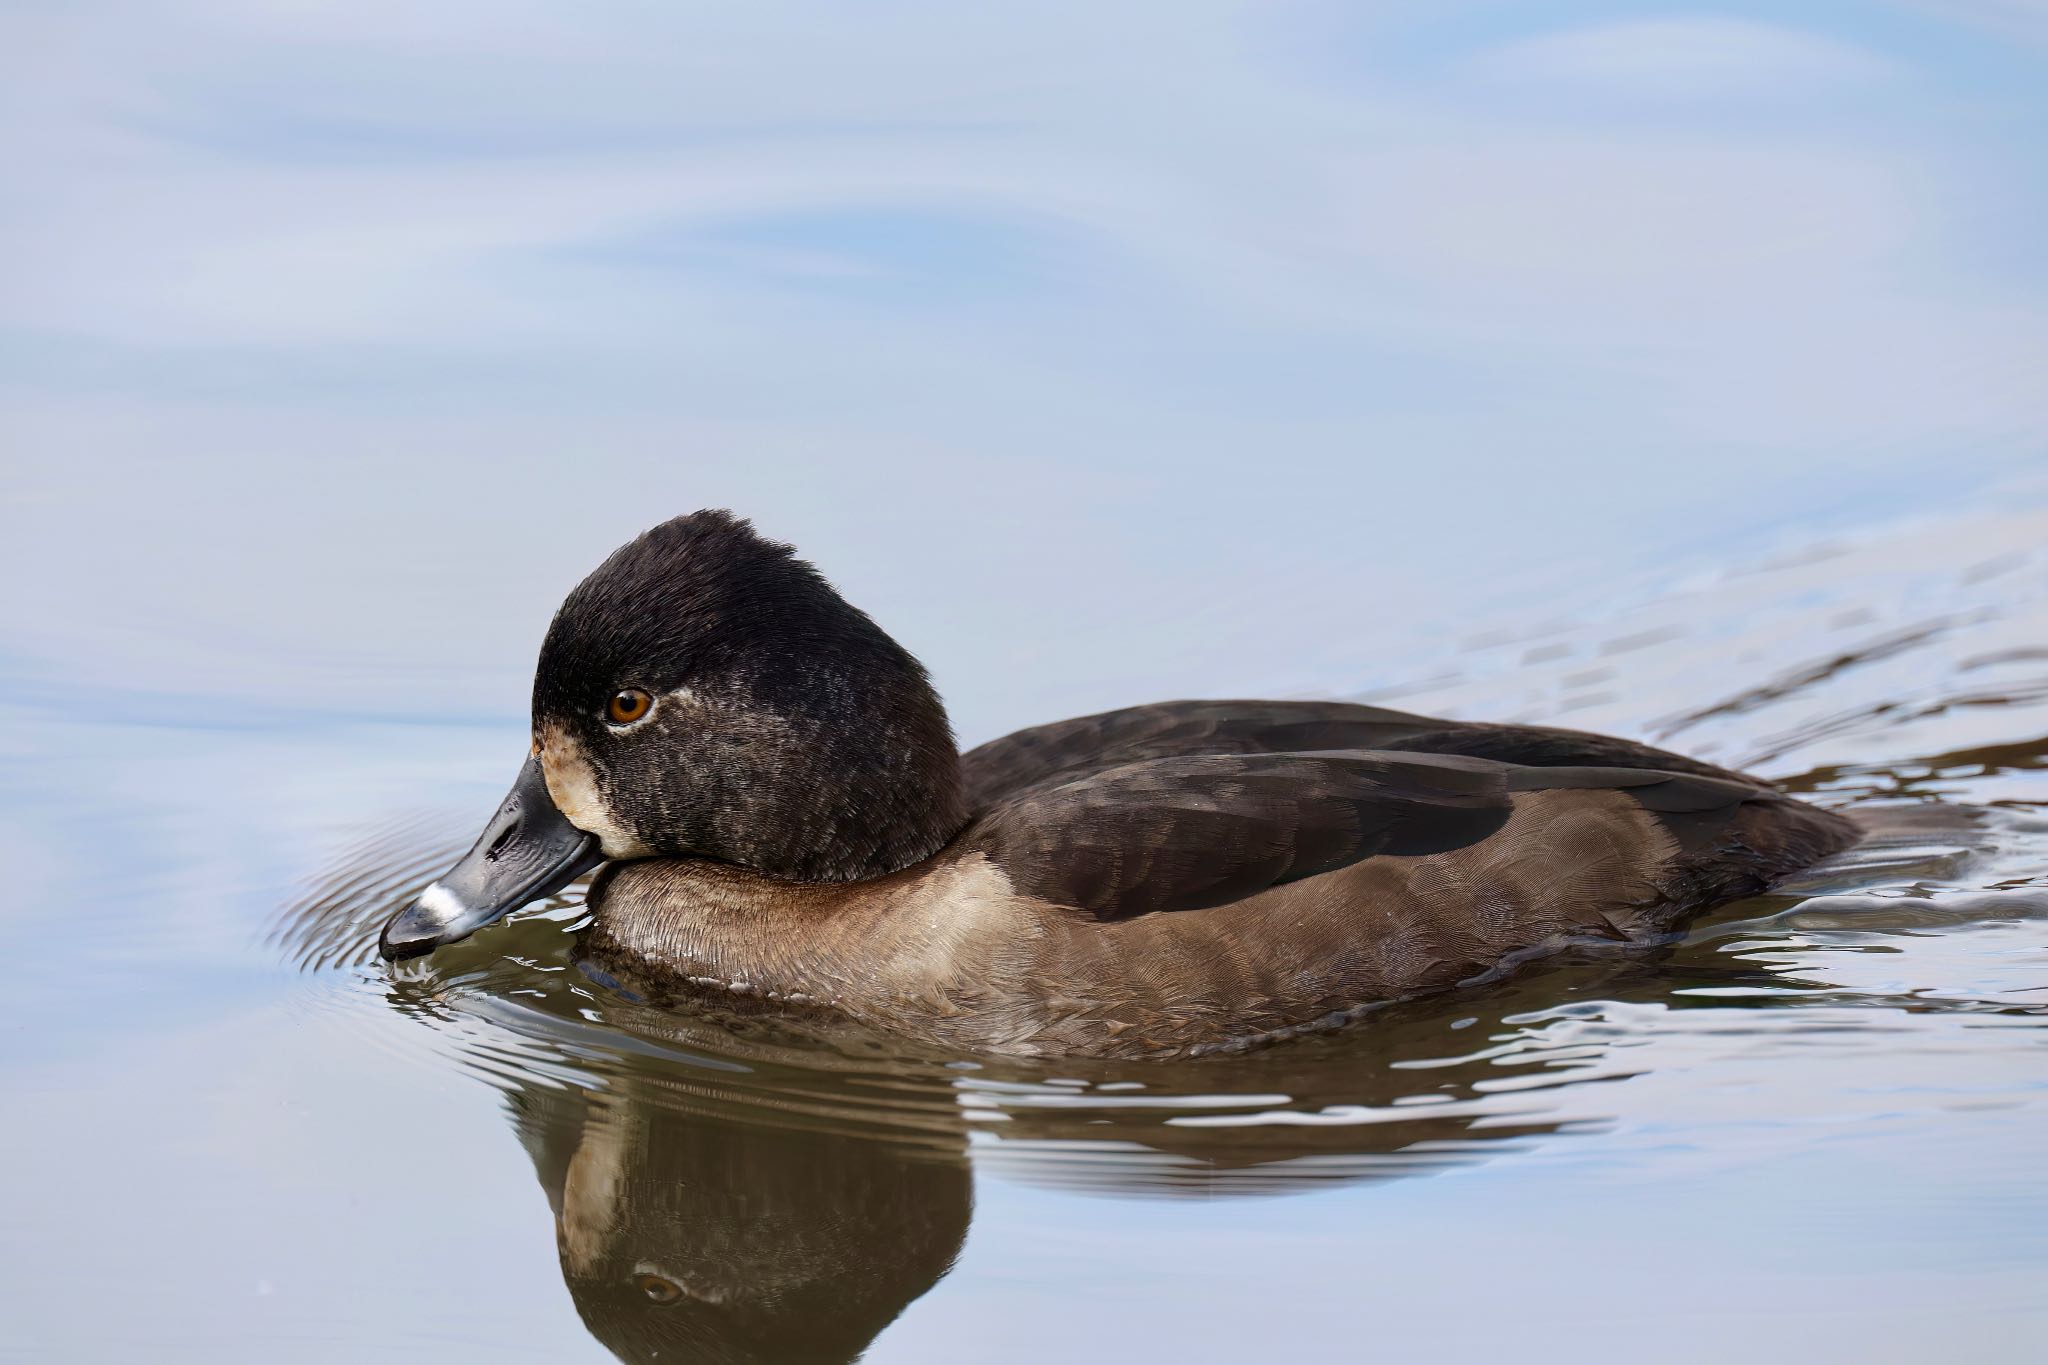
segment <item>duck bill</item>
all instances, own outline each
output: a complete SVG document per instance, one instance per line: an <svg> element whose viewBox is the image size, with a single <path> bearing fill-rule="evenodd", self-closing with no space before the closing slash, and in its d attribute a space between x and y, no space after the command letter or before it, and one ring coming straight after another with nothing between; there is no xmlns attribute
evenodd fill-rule
<svg viewBox="0 0 2048 1365"><path fill-rule="evenodd" d="M380 953L388 960L416 956L465 937L519 907L558 890L604 860L596 838L568 822L549 794L538 759L529 758L502 804L468 854L387 923L380 938Z"/></svg>

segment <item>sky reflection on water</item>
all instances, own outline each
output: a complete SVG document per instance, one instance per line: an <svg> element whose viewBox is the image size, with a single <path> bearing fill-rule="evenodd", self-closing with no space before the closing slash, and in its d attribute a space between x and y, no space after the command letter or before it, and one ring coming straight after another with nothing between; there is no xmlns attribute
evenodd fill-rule
<svg viewBox="0 0 2048 1365"><path fill-rule="evenodd" d="M1995 1357L2048 1335L2048 816L2048 313L2042 257L2048 20L2031 4L1713 7L1229 4L1023 10L329 5L19 6L0 16L0 152L18 207L0 216L0 838L16 957L1 1017L0 1355L28 1359L593 1359L677 1332L640 1280L682 1285L697 1346L903 1361L1279 1357L1635 1359ZM731 505L791 541L931 666L966 743L1065 714L1175 695L1363 695L1419 710L1628 733L1759 769L1830 802L1942 798L1975 822L1707 919L1669 955L1561 962L1334 1037L1191 1071L1024 1067L839 1048L643 1011L573 969L574 899L394 975L364 957L374 919L475 827L517 765L532 655L561 593L625 536L699 505Z"/></svg>
<svg viewBox="0 0 2048 1365"><path fill-rule="evenodd" d="M874 1359L1035 1359L1085 1340L1084 1357L1314 1352L1367 1338L1387 1354L1493 1355L1544 1333L1560 1353L1614 1359L1648 1334L1670 1358L1704 1360L1738 1347L1760 1322L1817 1352L2010 1349L2048 1318L2039 1155L2048 1109L2041 1069L2048 932L2040 774L2048 762L2048 675L2006 636L2041 631L2044 543L2006 506L1971 518L1867 535L1630 606L1561 606L1533 664L1497 666L1521 624L1475 629L1448 672L1417 656L1449 708L1499 714L1574 708L1582 659L1622 659L1643 690L1580 710L1630 734L1736 693L1756 701L1715 711L1719 742L1803 735L1767 767L1830 800L1941 794L1933 828L1706 919L1675 952L1549 962L1499 986L1409 1006L1342 1034L1212 1065L1009 1064L828 1044L638 1007L573 967L574 898L391 973L368 956L380 916L438 867L496 796L512 722L464 727L272 716L207 728L169 718L98 718L16 703L23 799L10 802L24 930L50 934L60 968L20 972L6 1084L32 1118L8 1133L10 1169L45 1173L17 1189L5 1247L27 1355L154 1351L170 1357L588 1355L596 1338L629 1352L681 1340L779 1359L852 1350L877 1331ZM1886 638L1902 599L1952 624L1895 651L1859 651L1801 622L1816 613L1849 639ZM688 1313L663 1313L643 1285L685 1285ZM94 1307L110 1276L131 1308L117 1319ZM1748 689L1700 659L1740 659ZM1857 567L1816 590L1812 564Z"/></svg>

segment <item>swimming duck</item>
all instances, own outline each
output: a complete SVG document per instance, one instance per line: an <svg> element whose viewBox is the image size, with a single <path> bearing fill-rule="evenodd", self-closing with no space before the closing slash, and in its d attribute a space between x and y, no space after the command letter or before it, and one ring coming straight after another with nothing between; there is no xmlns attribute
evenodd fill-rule
<svg viewBox="0 0 2048 1365"><path fill-rule="evenodd" d="M1025 729L961 754L923 666L804 561L733 514L712 509L666 521L618 550L568 595L544 638L533 687L531 751L511 791L470 852L384 927L381 953L401 959L464 936L597 867L583 948L596 963L667 990L769 1009L826 1013L945 1046L1039 1055L1178 1056L1269 1042L1350 1021L1379 1004L1482 980L1573 941L1653 942L1702 909L1757 892L1858 838L1857 826L1741 774L1621 739L1552 728L1448 721L1337 701L1162 702Z"/></svg>

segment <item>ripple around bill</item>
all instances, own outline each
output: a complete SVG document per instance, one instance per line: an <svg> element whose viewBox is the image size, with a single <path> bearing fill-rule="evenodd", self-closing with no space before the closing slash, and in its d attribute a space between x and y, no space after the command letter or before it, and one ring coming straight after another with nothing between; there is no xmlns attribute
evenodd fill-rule
<svg viewBox="0 0 2048 1365"><path fill-rule="evenodd" d="M392 816L366 829L331 856L325 868L304 882L300 892L276 917L268 941L299 969L313 971L368 964L376 959L377 938L385 921L456 860L468 845L456 816L446 812L423 812Z"/></svg>

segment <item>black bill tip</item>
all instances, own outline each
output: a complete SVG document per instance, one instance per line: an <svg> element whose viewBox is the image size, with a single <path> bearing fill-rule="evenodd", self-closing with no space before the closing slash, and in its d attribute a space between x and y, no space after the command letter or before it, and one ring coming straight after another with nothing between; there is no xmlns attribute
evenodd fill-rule
<svg viewBox="0 0 2048 1365"><path fill-rule="evenodd" d="M444 887L437 882L427 888L418 899L390 919L380 934L379 951L384 960L393 961L423 955L443 943L465 935L470 930L460 925L467 918Z"/></svg>
<svg viewBox="0 0 2048 1365"><path fill-rule="evenodd" d="M396 961L423 955L431 951L441 943L440 934L433 932L414 933L402 928L395 920L384 928L379 940L379 953L385 961Z"/></svg>

